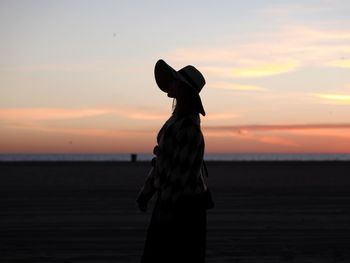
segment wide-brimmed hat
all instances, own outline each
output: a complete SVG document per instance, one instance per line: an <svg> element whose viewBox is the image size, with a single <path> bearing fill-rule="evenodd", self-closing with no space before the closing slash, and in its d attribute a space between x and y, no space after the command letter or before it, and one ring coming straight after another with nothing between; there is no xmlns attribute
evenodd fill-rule
<svg viewBox="0 0 350 263"><path fill-rule="evenodd" d="M199 106L199 112L205 117L205 113L201 99L199 95L200 92L206 83L204 78L200 71L193 66L189 65L177 71L167 64L164 60L160 59L156 63L154 71L156 83L161 90L167 93L171 82L175 80L179 80L185 83L191 88L192 88L196 95L198 100Z"/></svg>

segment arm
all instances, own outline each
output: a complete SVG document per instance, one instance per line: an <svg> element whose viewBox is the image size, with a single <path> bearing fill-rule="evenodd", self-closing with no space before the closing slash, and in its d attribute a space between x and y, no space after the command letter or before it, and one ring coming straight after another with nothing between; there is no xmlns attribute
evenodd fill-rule
<svg viewBox="0 0 350 263"><path fill-rule="evenodd" d="M148 202L152 197L156 191L157 190L154 185L155 174L156 168L155 170L156 161L156 157L154 157L151 162L152 166L140 191L136 200L141 211L146 211ZM153 151L155 155L157 155L158 147L159 146L156 146Z"/></svg>

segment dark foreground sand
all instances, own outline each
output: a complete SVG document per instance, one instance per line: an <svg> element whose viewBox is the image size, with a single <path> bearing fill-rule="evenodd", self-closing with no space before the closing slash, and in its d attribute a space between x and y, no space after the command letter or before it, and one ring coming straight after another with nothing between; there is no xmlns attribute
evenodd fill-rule
<svg viewBox="0 0 350 263"><path fill-rule="evenodd" d="M86 163L0 163L0 262L134 262L138 262L141 255L148 222L150 218L150 211L144 215L136 209L135 198L149 168L149 163L114 163L110 162ZM237 162L227 163L213 162L208 164L210 176L209 181L216 203L216 208L208 212L207 262L350 262L350 162Z"/></svg>

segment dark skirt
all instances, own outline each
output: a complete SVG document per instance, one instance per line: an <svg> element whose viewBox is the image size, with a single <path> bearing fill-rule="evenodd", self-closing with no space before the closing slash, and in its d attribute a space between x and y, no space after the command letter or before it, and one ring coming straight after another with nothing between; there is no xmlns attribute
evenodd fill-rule
<svg viewBox="0 0 350 263"><path fill-rule="evenodd" d="M202 208L197 208L184 200L177 205L170 208L163 205L158 197L154 207L150 223L148 227L144 249L141 261L142 263L155 262L178 262L185 262L204 263L205 261L206 245L206 227L207 221L206 210Z"/></svg>

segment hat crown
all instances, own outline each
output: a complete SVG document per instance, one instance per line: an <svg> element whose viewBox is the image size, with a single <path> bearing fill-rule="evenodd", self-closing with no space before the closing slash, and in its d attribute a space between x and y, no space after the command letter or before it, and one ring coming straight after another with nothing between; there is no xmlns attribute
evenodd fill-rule
<svg viewBox="0 0 350 263"><path fill-rule="evenodd" d="M197 70L194 66L190 65L187 66L183 68L178 71L191 86L195 88L198 93L200 93L200 92L206 83L204 77L199 70Z"/></svg>

